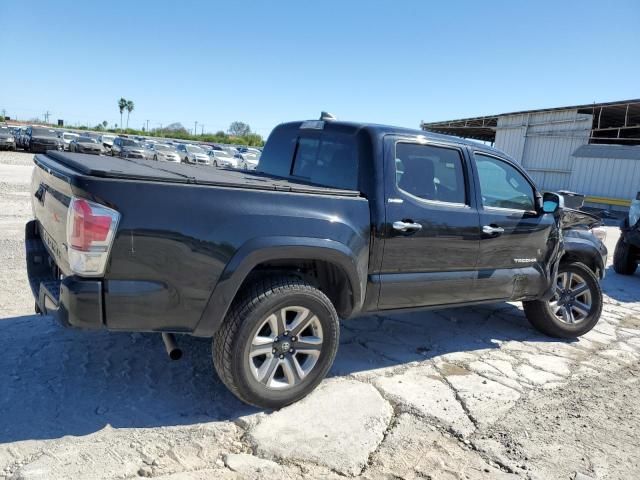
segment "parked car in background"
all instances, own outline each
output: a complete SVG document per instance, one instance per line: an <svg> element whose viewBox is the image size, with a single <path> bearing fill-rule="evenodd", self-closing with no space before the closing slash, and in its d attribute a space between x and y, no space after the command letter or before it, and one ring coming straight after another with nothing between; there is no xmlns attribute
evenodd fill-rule
<svg viewBox="0 0 640 480"><path fill-rule="evenodd" d="M239 149L238 153L235 154L235 156L239 161L239 168L246 170L255 170L258 164L261 153L259 150L247 148L242 148L244 149Z"/></svg>
<svg viewBox="0 0 640 480"><path fill-rule="evenodd" d="M13 130L8 127L0 127L0 150L16 150L16 143L14 135Z"/></svg>
<svg viewBox="0 0 640 480"><path fill-rule="evenodd" d="M131 158L146 159L145 149L134 140L126 137L116 137L114 140L111 151L111 156L118 156L122 158Z"/></svg>
<svg viewBox="0 0 640 480"><path fill-rule="evenodd" d="M212 164L216 167L239 168L240 164L240 160L229 153L225 150L212 150L208 153Z"/></svg>
<svg viewBox="0 0 640 480"><path fill-rule="evenodd" d="M31 152L44 152L48 150L63 150L63 142L58 136L56 131L46 127L30 126L26 128L25 138L23 141L23 148Z"/></svg>
<svg viewBox="0 0 640 480"><path fill-rule="evenodd" d="M110 152L111 148L112 148L114 139L116 138L115 135L106 134L102 134L98 139L98 142L102 144L105 151Z"/></svg>
<svg viewBox="0 0 640 480"><path fill-rule="evenodd" d="M614 251L614 260L613 264L615 272L622 275L631 275L636 272L640 258L640 192L638 192L635 199L632 202L628 214L621 223L620 228L621 232Z"/></svg>
<svg viewBox="0 0 640 480"><path fill-rule="evenodd" d="M104 153L103 145L94 138L87 136L79 136L70 141L69 147L69 151L77 153L98 154L98 155Z"/></svg>
<svg viewBox="0 0 640 480"><path fill-rule="evenodd" d="M152 145L150 150L153 152L153 160L158 161L164 161L175 162L179 163L181 160L180 156L176 150L172 145L156 143L157 144Z"/></svg>
<svg viewBox="0 0 640 480"><path fill-rule="evenodd" d="M209 157L202 148L194 145L186 144L179 144L177 147L177 151L181 158L183 163L191 164L195 164L210 165L211 161Z"/></svg>
<svg viewBox="0 0 640 480"><path fill-rule="evenodd" d="M14 131L14 137L16 142L16 146L17 148L26 149L25 145L26 135L26 127L17 127Z"/></svg>
<svg viewBox="0 0 640 480"><path fill-rule="evenodd" d="M75 133L69 132L60 132L58 137L62 140L63 144L63 149L69 151L70 149L70 142L75 139L79 137L80 135Z"/></svg>

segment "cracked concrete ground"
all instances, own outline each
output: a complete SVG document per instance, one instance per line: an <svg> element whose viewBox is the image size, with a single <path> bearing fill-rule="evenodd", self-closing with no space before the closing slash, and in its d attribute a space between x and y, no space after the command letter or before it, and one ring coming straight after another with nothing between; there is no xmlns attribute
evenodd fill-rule
<svg viewBox="0 0 640 480"><path fill-rule="evenodd" d="M33 304L24 269L22 229L31 212L27 188L31 166L31 155L1 152L0 157L0 347L0 478L17 479L81 478L86 479L151 477L168 480L216 479L383 478L483 479L506 478L549 479L640 479L640 367L640 274L623 278L607 268L604 315L596 328L578 341L561 341L544 337L529 327L518 304L505 304L398 315L379 315L344 322L341 329L341 347L330 376L310 397L277 412L259 411L241 404L227 392L212 370L208 340L181 337L180 341L186 352L183 362L168 362L159 335L77 331L60 328L50 319L32 315ZM608 228L608 244L612 253L618 229Z"/></svg>

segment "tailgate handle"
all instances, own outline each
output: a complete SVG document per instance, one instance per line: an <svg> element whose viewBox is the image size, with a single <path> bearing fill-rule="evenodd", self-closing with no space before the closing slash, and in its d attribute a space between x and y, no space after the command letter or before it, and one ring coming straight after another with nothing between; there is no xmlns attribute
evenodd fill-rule
<svg viewBox="0 0 640 480"><path fill-rule="evenodd" d="M35 198L42 204L44 204L44 197L46 190L43 184L40 184L38 188L34 194Z"/></svg>

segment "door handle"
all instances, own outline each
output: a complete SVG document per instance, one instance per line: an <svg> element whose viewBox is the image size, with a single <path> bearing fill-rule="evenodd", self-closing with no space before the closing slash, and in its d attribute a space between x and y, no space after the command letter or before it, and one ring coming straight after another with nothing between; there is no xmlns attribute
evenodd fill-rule
<svg viewBox="0 0 640 480"><path fill-rule="evenodd" d="M504 228L500 227L495 227L490 225L486 225L482 227L482 230L484 234L497 235L504 233Z"/></svg>
<svg viewBox="0 0 640 480"><path fill-rule="evenodd" d="M422 229L422 225L421 224L412 222L396 221L397 222L393 222L393 229L402 232L413 231L417 231Z"/></svg>

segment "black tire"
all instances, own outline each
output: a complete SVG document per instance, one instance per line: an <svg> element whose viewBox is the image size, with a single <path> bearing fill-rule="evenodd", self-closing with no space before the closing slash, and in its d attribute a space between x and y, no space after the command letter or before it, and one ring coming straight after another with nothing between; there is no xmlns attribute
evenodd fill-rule
<svg viewBox="0 0 640 480"><path fill-rule="evenodd" d="M623 240L622 236L618 240L614 251L613 262L614 271L619 274L624 275L633 275L637 269L637 264L634 257L631 245Z"/></svg>
<svg viewBox="0 0 640 480"><path fill-rule="evenodd" d="M603 304L601 287L596 276L585 264L577 263L564 263L559 266L558 275L567 272L575 273L584 279L591 295L591 307L587 316L576 323L567 323L558 318L551 310L550 301L544 300L527 301L523 302L524 312L531 325L545 335L560 338L576 338L589 332L599 322Z"/></svg>
<svg viewBox="0 0 640 480"><path fill-rule="evenodd" d="M213 340L213 361L217 374L230 391L243 402L262 408L277 409L293 403L310 393L324 378L333 363L339 343L339 321L334 306L324 293L298 278L286 276L262 278L251 284L240 293L230 308L222 325ZM299 306L310 310L320 322L322 329L322 341L319 356L314 366L300 382L284 389L270 389L256 379L250 368L249 350L254 337L267 317L283 308Z"/></svg>
<svg viewBox="0 0 640 480"><path fill-rule="evenodd" d="M153 159L154 161L158 161L157 155L154 155Z"/></svg>

